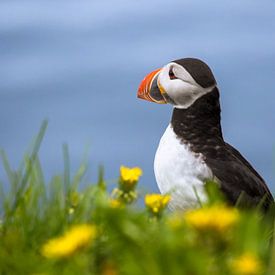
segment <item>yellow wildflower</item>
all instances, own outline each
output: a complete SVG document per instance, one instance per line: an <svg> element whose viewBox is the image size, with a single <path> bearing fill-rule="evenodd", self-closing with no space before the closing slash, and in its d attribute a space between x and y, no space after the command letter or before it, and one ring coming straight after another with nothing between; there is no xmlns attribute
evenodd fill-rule
<svg viewBox="0 0 275 275"><path fill-rule="evenodd" d="M199 230L213 230L221 233L232 227L239 219L239 214L237 209L232 208L222 205L215 205L210 207L193 210L190 210L185 213L185 219L188 224L194 227Z"/></svg>
<svg viewBox="0 0 275 275"><path fill-rule="evenodd" d="M111 199L109 203L110 203L110 207L113 208L122 208L123 206L122 202L120 200L116 199Z"/></svg>
<svg viewBox="0 0 275 275"><path fill-rule="evenodd" d="M262 270L262 267L260 262L258 258L254 255L250 253L245 253L238 258L233 261L232 266L233 270L236 274L247 275L254 275L261 274Z"/></svg>
<svg viewBox="0 0 275 275"><path fill-rule="evenodd" d="M123 166L121 166L120 169L120 176L123 183L126 183L126 185L135 185L136 183L139 179L142 174L142 170L138 167L130 168Z"/></svg>
<svg viewBox="0 0 275 275"><path fill-rule="evenodd" d="M43 245L41 252L44 257L51 258L60 258L64 257L69 256L75 252L79 249L88 245L96 236L96 227L92 225L84 224L76 225L63 235L62 236L51 239Z"/></svg>
<svg viewBox="0 0 275 275"><path fill-rule="evenodd" d="M171 198L171 196L170 195L152 194L147 194L145 197L145 205L155 214L159 213L160 212L166 207L169 202Z"/></svg>

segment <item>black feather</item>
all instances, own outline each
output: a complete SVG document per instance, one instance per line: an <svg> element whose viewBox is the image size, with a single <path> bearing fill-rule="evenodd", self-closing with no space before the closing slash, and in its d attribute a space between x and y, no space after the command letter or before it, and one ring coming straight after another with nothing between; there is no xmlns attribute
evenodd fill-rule
<svg viewBox="0 0 275 275"><path fill-rule="evenodd" d="M180 65L185 68L199 85L205 88L213 86L217 83L214 76L211 70L207 64L200 60L195 58L184 58L178 60L172 61Z"/></svg>

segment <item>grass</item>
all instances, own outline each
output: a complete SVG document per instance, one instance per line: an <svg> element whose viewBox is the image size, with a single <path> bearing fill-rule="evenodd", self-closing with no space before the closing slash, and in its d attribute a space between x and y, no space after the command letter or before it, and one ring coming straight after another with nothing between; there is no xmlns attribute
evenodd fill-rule
<svg viewBox="0 0 275 275"><path fill-rule="evenodd" d="M50 182L45 182L42 168L39 161L38 152L47 124L44 122L34 143L31 153L26 155L22 165L16 170L10 167L5 151L1 151L2 161L8 180L8 190L5 190L2 182L1 200L0 251L0 274L100 274L105 275L128 274L154 274L274 274L275 266L275 246L272 242L273 226L273 215L264 215L258 209L250 210L235 209L226 205L213 183L207 183L209 200L199 209L183 213L172 213L165 207L170 197L147 196L146 207L137 207L136 202L140 171L123 168L125 172L118 177L116 190L109 194L102 168L99 172L98 181L93 184L85 184L86 188L79 188L87 167L85 163L81 164L75 175L71 178L68 148L63 146L64 164L63 174L53 176Z"/></svg>

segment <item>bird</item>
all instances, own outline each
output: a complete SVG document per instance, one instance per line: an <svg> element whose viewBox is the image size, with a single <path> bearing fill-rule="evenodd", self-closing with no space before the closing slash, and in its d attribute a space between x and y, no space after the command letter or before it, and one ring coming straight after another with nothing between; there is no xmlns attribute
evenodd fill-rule
<svg viewBox="0 0 275 275"><path fill-rule="evenodd" d="M171 200L169 206L171 210L185 210L198 207L200 203L207 200L205 188L205 181L215 181L228 203L235 205L241 197L246 205L253 206L261 204L264 210L268 209L275 201L265 181L240 152L224 140L221 125L220 93L213 73L208 65L200 59L188 57L172 61L166 65L149 73L141 82L137 94L137 98L160 104L171 104L173 108L172 119L160 140L154 161L154 171L157 184L161 193L171 193Z"/></svg>

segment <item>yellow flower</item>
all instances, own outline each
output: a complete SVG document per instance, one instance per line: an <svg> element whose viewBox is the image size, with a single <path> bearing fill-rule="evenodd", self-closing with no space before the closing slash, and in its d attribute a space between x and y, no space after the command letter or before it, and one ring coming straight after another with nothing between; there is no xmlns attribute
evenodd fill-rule
<svg viewBox="0 0 275 275"><path fill-rule="evenodd" d="M48 258L60 258L64 257L69 256L75 252L79 249L88 245L96 236L96 227L92 225L84 224L80 225L76 225L64 234L62 236L51 239L43 245L41 251L42 255Z"/></svg>
<svg viewBox="0 0 275 275"><path fill-rule="evenodd" d="M213 230L221 233L227 230L233 226L237 222L239 218L239 214L237 210L223 205L215 205L210 207L193 210L190 210L185 213L185 219L188 224L199 230Z"/></svg>
<svg viewBox="0 0 275 275"><path fill-rule="evenodd" d="M122 208L123 206L122 202L120 200L116 199L111 199L109 203L110 203L110 207L113 208Z"/></svg>
<svg viewBox="0 0 275 275"><path fill-rule="evenodd" d="M238 258L233 261L232 266L233 270L236 274L247 275L253 275L260 274L262 271L262 267L260 262L258 258L254 255L250 253L245 253Z"/></svg>
<svg viewBox="0 0 275 275"><path fill-rule="evenodd" d="M166 207L169 202L171 198L171 196L170 195L152 194L147 194L145 197L145 205L155 214L159 213L160 212Z"/></svg>
<svg viewBox="0 0 275 275"><path fill-rule="evenodd" d="M123 166L121 166L120 169L120 176L123 183L126 183L126 185L135 185L136 183L139 179L142 174L142 170L138 167L130 168Z"/></svg>

